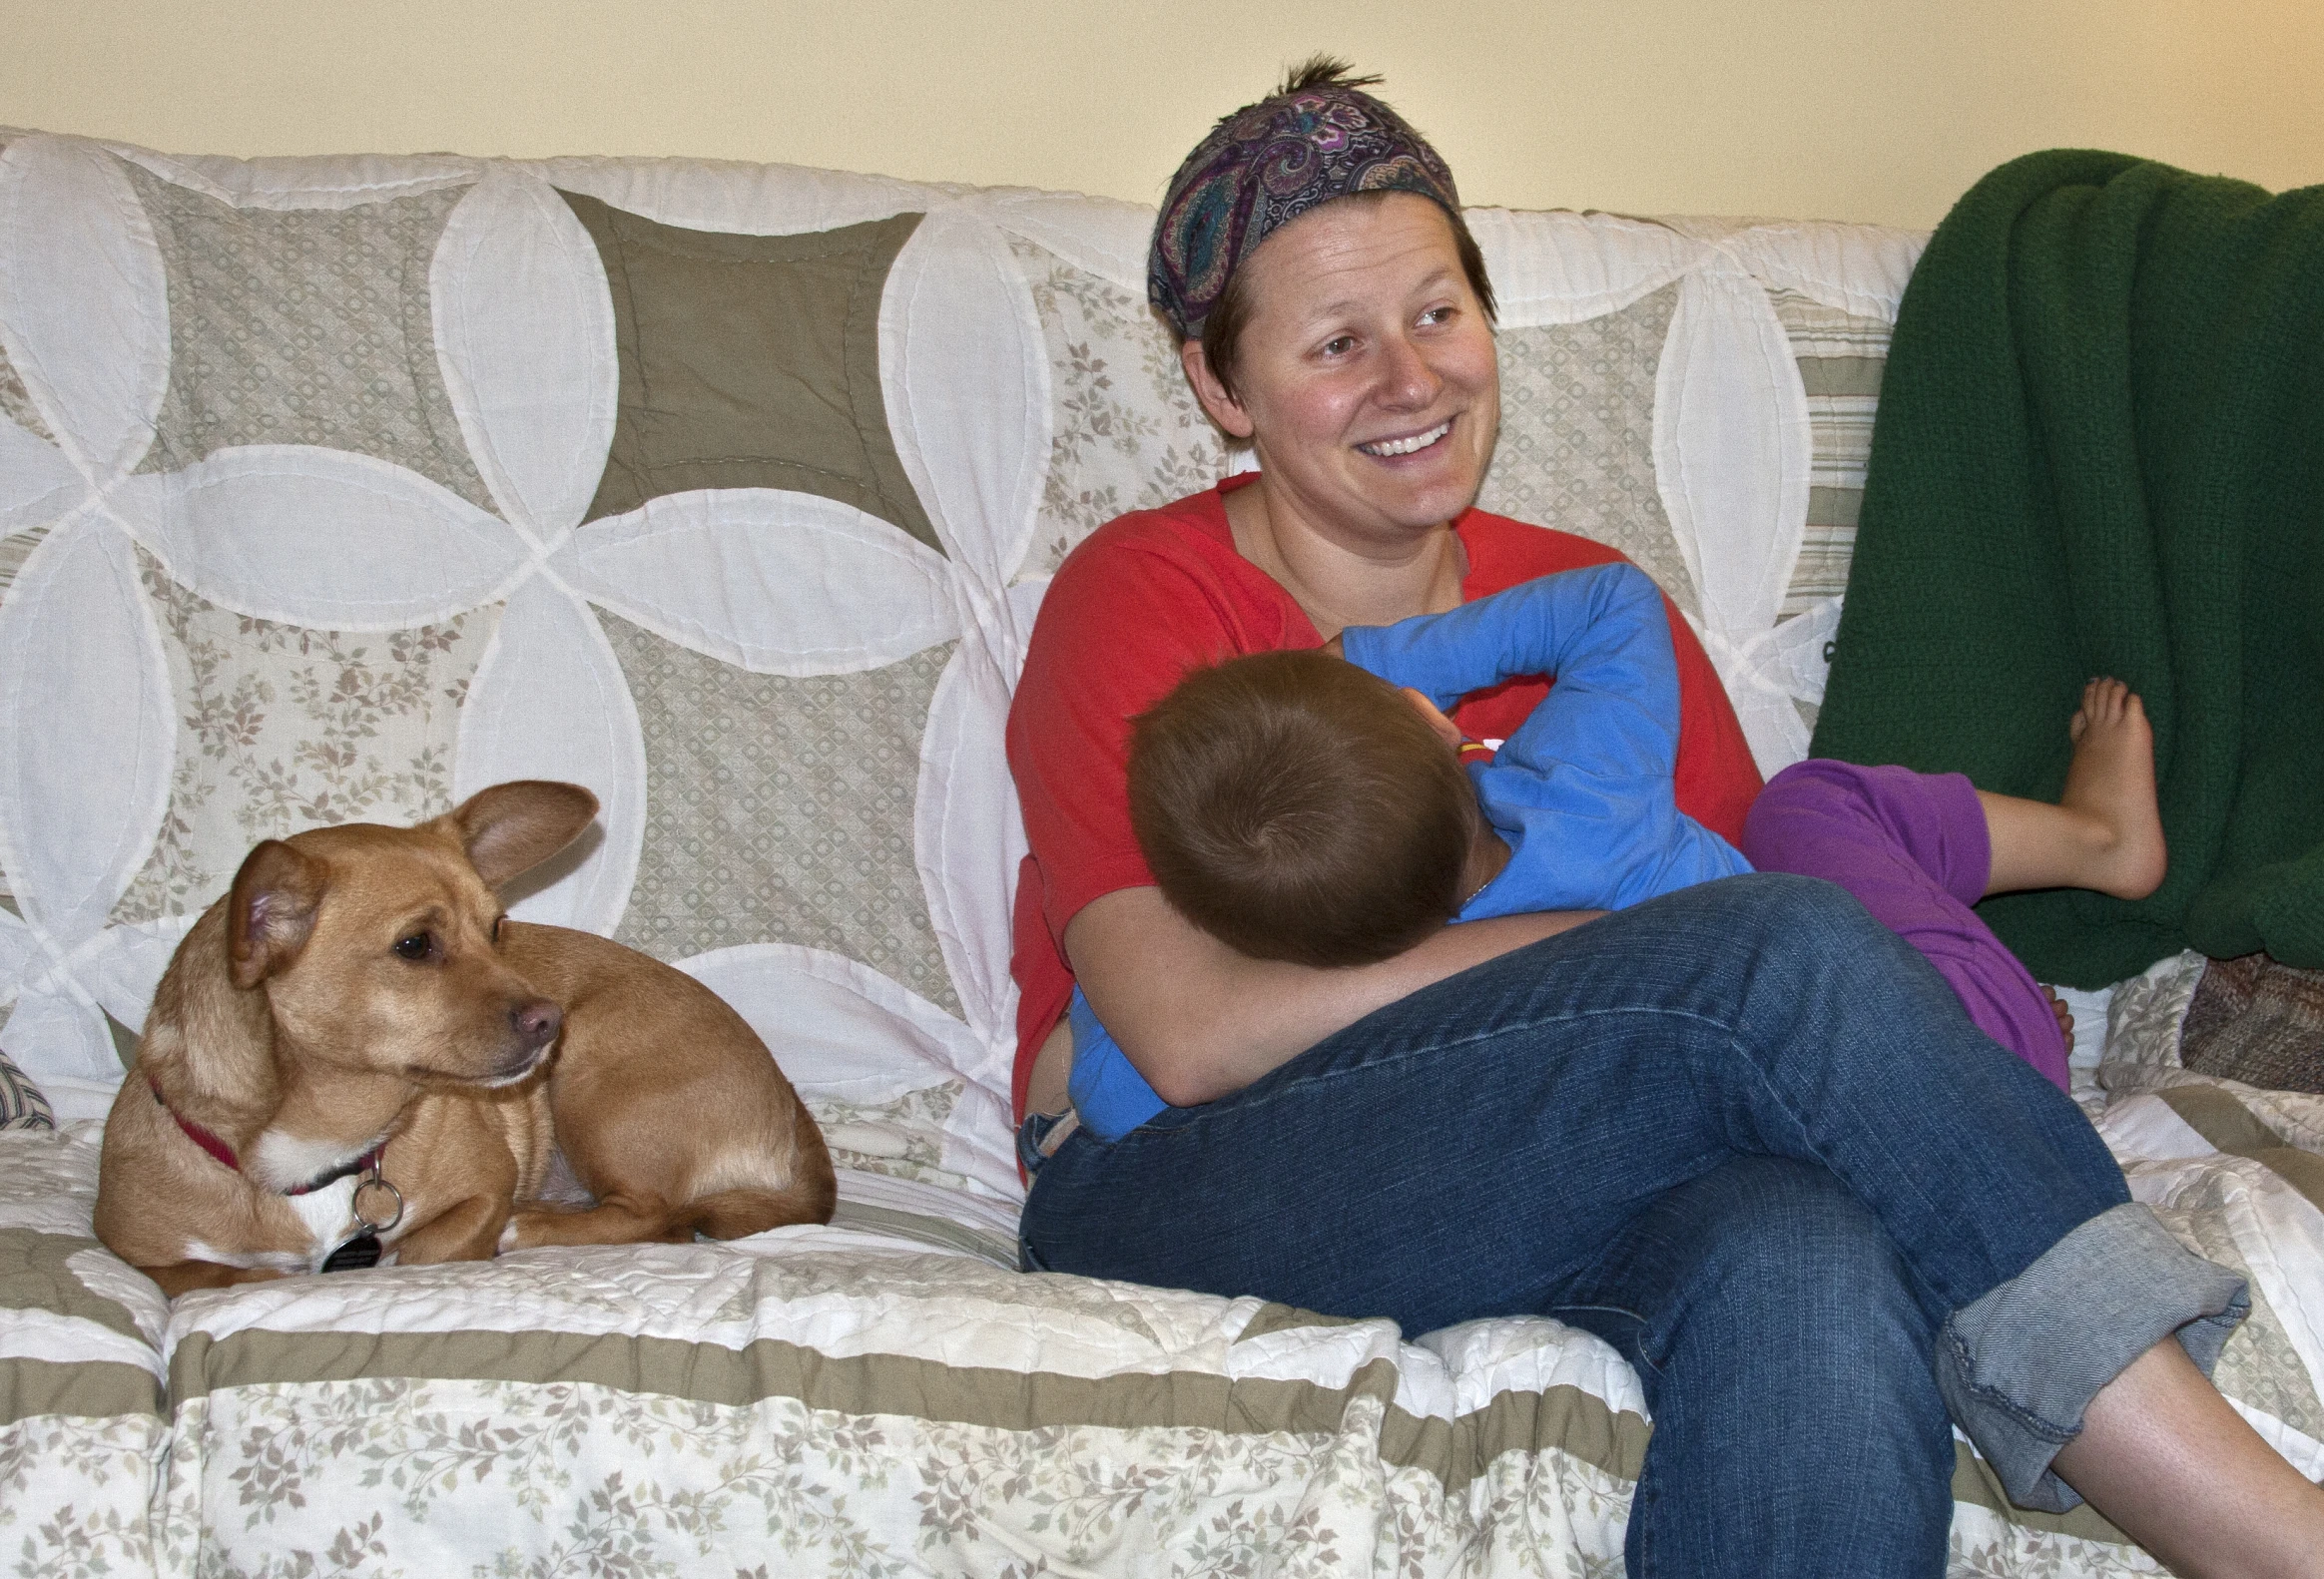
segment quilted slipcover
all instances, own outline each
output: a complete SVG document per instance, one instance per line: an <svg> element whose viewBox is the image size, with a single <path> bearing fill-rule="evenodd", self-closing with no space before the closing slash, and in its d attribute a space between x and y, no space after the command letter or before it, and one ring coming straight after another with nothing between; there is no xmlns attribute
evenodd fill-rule
<svg viewBox="0 0 2324 1579"><path fill-rule="evenodd" d="M1634 1378L1598 1340L1546 1320L1498 1320L1426 1335L1235 1301L1013 1271L1008 901L1022 842L1000 749L1008 689L1048 574L1103 519L1188 492L1243 462L1198 415L1142 292L1148 210L1097 199L702 162L425 157L227 161L0 130L0 1047L55 1105L60 1131L0 1133L0 1572L59 1573L1609 1574L1648 1427ZM700 975L753 1021L824 1123L842 1173L838 1221L735 1245L531 1252L479 1266L371 1271L189 1296L171 1305L88 1236L101 1117L168 953L256 839L341 819L409 820L516 776L575 779L601 797L600 833L517 895L516 914L606 932ZM1700 629L1767 771L1803 753L1838 607L1888 330L1921 239L1869 228L1473 212L1500 298L1505 427L1483 504L1612 541L1658 576ZM2176 1230L2253 1274L2260 1307L2221 1361L2230 1392L2313 1474L2324 1468L2324 1218L2250 1143L2324 1144L2315 1112L2233 1092L2240 1128L2174 1062L2190 971L2175 964L2114 995L2111 1061L2098 1065L2105 1002L2085 999L2081 1091ZM2148 1572L2102 1520L2014 1512L1963 1446L1954 1557L1962 1573Z"/></svg>

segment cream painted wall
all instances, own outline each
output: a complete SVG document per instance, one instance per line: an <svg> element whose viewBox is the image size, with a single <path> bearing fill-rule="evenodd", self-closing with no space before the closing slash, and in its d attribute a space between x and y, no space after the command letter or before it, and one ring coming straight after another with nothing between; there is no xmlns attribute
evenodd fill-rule
<svg viewBox="0 0 2324 1579"><path fill-rule="evenodd" d="M103 135L177 151L254 154L451 149L478 154L631 153L790 161L910 177L1076 189L1153 202L1177 160L1217 115L1266 91L1286 61L1328 47L1388 76L1387 95L1441 145L1473 204L1822 217L1930 226L1981 172L2017 153L2061 144L2108 147L2281 188L2324 181L2324 8L2310 0L1184 0L1169 6L1102 0L0 0L0 123Z"/></svg>

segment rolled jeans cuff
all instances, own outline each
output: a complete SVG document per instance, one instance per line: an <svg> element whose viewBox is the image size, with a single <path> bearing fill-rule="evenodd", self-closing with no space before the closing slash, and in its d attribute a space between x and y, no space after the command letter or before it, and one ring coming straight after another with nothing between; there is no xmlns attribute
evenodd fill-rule
<svg viewBox="0 0 2324 1579"><path fill-rule="evenodd" d="M2174 1334L2198 1368L2210 1375L2225 1340L2251 1309L2244 1279L2186 1250L2143 1205L2123 1202L2084 1222L2062 1238L2023 1273L1952 1314L1938 1335L1935 1366L1940 1389L1953 1415L2019 1506L2051 1513L2067 1511L2082 1499L2049 1468L2056 1453L2079 1433L2087 1403L2098 1390L2164 1336Z"/></svg>

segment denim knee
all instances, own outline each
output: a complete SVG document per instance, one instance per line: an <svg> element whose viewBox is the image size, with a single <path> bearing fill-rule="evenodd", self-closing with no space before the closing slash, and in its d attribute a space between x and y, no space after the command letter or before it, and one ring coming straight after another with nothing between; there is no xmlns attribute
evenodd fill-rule
<svg viewBox="0 0 2324 1579"><path fill-rule="evenodd" d="M1736 1158L1651 1205L1550 1313L1608 1338L1638 1367L1655 1426L1631 1527L1630 1566L1634 1574L1942 1573L1951 1512L1952 1436L1930 1361L1935 1327L1880 1222L1824 1169L1781 1158Z"/></svg>
<svg viewBox="0 0 2324 1579"><path fill-rule="evenodd" d="M1572 1284L1568 1297L1594 1307L1589 1315L1566 1305L1550 1313L1599 1328L1644 1370L1662 1375L1689 1346L1710 1354L1752 1354L1756 1365L1793 1352L1885 1346L1914 1355L1913 1367L1926 1380L1936 1327L1893 1242L1875 1216L1824 1168L1776 1157L1738 1157L1655 1201L1626 1227L1596 1267Z"/></svg>

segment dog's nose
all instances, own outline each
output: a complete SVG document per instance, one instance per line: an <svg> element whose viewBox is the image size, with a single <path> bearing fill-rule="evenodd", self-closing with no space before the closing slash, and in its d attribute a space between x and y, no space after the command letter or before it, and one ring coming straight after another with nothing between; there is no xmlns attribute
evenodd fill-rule
<svg viewBox="0 0 2324 1579"><path fill-rule="evenodd" d="M546 1000L537 1000L532 1002L518 1005L510 1010L511 1024L518 1037L529 1048L536 1050L546 1046L555 1039L561 1030L562 1016L560 1006Z"/></svg>

